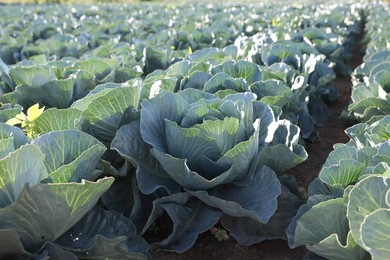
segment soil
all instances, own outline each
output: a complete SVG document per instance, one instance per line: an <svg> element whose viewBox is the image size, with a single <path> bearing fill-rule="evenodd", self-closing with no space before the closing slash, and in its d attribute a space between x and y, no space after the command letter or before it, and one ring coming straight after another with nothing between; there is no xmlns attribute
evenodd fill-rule
<svg viewBox="0 0 390 260"><path fill-rule="evenodd" d="M212 260L216 259L235 260L249 260L253 259L260 260L289 260L302 259L306 253L306 249L302 247L291 249L287 246L287 241L281 240L276 240L266 241L249 247L241 246L231 238L227 241L218 242L210 232L205 232L199 236L195 245L190 249L182 254L165 252L154 253L153 258L157 260L186 260L203 259ZM316 127L314 132L318 133L319 139L317 142L305 142L305 148L309 155L308 159L305 162L286 172L295 176L299 185L307 189L309 184L319 173L321 168L329 154L333 149L333 145L337 143L346 143L349 139L344 130L355 123L340 118L341 113L347 106L349 102L351 93L351 79L348 77L339 77L334 81L339 93L339 98L336 102L329 104L330 113L328 121L326 125L322 127ZM362 63L361 47L359 43L355 48L352 58L349 63L350 68L355 68ZM360 35L358 42L361 40L363 35Z"/></svg>

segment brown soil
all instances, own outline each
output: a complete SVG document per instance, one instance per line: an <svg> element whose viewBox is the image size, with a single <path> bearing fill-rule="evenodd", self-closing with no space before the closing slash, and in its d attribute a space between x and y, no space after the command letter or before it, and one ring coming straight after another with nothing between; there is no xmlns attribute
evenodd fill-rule
<svg viewBox="0 0 390 260"><path fill-rule="evenodd" d="M163 252L153 254L153 258L157 260L191 260L198 259L217 260L221 259L232 260L249 260L253 259L270 260L289 260L302 259L306 253L306 249L302 247L291 249L287 246L287 241L279 240L266 241L249 247L241 246L231 238L230 240L218 242L210 232L206 232L201 234L196 243L191 249L182 254ZM327 124L323 127L316 127L315 130L319 135L320 139L318 142L306 142L305 144L309 157L304 163L286 172L295 176L300 186L307 188L309 184L319 173L322 166L329 154L333 149L333 145L337 143L344 143L349 140L344 130L352 125L355 122L349 122L340 118L340 114L347 105L350 99L351 89L351 78L339 77L335 80L335 84L339 92L339 100L329 105L330 113ZM359 51L361 47L359 44L355 49L352 59L349 64L353 69L362 63L362 55ZM362 35L358 38L362 39Z"/></svg>

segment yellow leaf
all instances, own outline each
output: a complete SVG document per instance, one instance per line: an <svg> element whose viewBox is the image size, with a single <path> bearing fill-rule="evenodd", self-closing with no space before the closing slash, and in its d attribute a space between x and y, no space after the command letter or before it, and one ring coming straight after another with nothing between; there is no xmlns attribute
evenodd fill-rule
<svg viewBox="0 0 390 260"><path fill-rule="evenodd" d="M26 121L27 119L26 115L22 112L18 114L14 117L17 119L21 121Z"/></svg>
<svg viewBox="0 0 390 260"><path fill-rule="evenodd" d="M43 112L44 111L44 107L40 108L38 103L30 107L27 111L27 117L30 122L34 120L40 116Z"/></svg>
<svg viewBox="0 0 390 260"><path fill-rule="evenodd" d="M280 27L280 22L276 19L272 19L272 26L278 27L279 25Z"/></svg>
<svg viewBox="0 0 390 260"><path fill-rule="evenodd" d="M13 126L23 123L23 121L19 119L15 118L13 118L9 119L7 122L6 120L6 124Z"/></svg>

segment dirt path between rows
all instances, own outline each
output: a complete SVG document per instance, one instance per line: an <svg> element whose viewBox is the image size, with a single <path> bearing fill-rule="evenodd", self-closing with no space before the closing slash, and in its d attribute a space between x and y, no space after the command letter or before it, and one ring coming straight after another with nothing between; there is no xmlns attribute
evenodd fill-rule
<svg viewBox="0 0 390 260"><path fill-rule="evenodd" d="M210 232L202 233L194 246L183 254L161 252L153 254L153 258L157 260L228 260L301 260L306 253L306 249L302 247L294 249L289 248L286 241L282 240L278 240L266 241L249 247L245 247L240 245L232 239L220 242L216 240ZM349 77L339 77L334 81L339 93L339 99L336 103L329 104L330 114L327 124L323 127L316 127L315 130L320 136L320 141L314 143L310 142L306 142L305 146L309 156L306 162L288 171L288 173L295 176L300 186L307 188L309 184L319 173L322 166L329 154L333 149L334 143L344 143L348 141L348 137L343 131L354 123L340 119L340 114L347 105L350 99L351 89L351 81ZM351 68L355 68L362 63L362 55L360 52L360 44L355 47L352 59L349 64ZM363 36L363 31L358 40L359 42Z"/></svg>

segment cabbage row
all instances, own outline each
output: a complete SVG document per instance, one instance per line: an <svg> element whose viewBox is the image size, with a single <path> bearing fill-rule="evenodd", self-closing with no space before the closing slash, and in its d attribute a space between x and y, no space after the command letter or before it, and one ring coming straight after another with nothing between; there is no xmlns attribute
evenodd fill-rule
<svg viewBox="0 0 390 260"><path fill-rule="evenodd" d="M351 71L346 65L362 24L362 5L249 6L197 5L188 4L178 7L160 5L38 6L8 6L1 9L0 72L0 165L0 216L0 256L82 258L144 259L151 258L150 252L161 251L183 252L192 247L198 236L219 222L241 245L251 245L267 239L288 238L287 228L303 203L301 191L294 178L283 173L306 160L307 154L300 141L313 133L314 125L324 125L327 118L327 103L337 100L337 92L332 82L337 74L347 75ZM153 230L161 218L171 219L172 227L167 237L148 245L141 236ZM363 161L376 172L385 169L386 165L368 165L370 159L374 158L374 144ZM339 195L345 187L335 186L334 193ZM25 14L23 19L14 16L20 11Z"/></svg>
<svg viewBox="0 0 390 260"><path fill-rule="evenodd" d="M322 168L318 178L311 183L308 190L309 199L306 204L302 206L288 228L289 243L292 248L303 244L311 252L328 259L371 259L387 259L390 255L387 245L390 240L388 229L390 204L388 195L390 190L389 168L390 162L388 157L390 145L389 139L390 135L389 129L390 117L386 117L372 124L361 123L347 129L346 132L351 139L347 144L338 144L330 154Z"/></svg>
<svg viewBox="0 0 390 260"><path fill-rule="evenodd" d="M354 84L351 97L352 101L347 110L344 114L346 118L350 118L364 122L374 122L390 113L390 60L390 49L389 42L390 32L388 26L383 26L390 22L387 14L390 12L388 5L383 7L376 6L368 17L368 21L366 27L367 34L365 40L367 42L367 48L363 64L356 68L352 75Z"/></svg>
<svg viewBox="0 0 390 260"><path fill-rule="evenodd" d="M306 258L343 259L388 259L390 255L389 247L390 239L390 158L390 123L388 94L389 76L389 47L384 39L389 39L388 28L379 26L378 20L383 18L383 13L389 13L389 6L373 7L368 17L366 28L370 41L367 45L367 49L363 64L355 69L352 80L355 84L352 91L352 102L348 108L351 117L363 122L344 130L351 140L345 144L336 144L334 150L329 155L318 176L309 186L307 203L301 206L287 230L290 247L305 245L309 252Z"/></svg>

